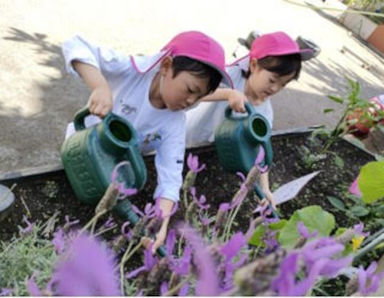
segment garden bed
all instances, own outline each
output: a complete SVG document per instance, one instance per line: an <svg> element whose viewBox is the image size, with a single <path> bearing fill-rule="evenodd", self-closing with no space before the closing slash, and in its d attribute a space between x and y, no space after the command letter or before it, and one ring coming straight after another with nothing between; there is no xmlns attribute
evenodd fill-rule
<svg viewBox="0 0 384 298"><path fill-rule="evenodd" d="M294 179L317 170L321 171L300 193L298 197L279 206L280 217L287 218L296 210L309 205L319 205L324 209L335 214L337 224L344 227L362 220L366 221L373 211L356 203L348 194L348 188L359 172L360 167L375 158L365 151L342 139L335 143L330 150L335 154L328 154L326 158L311 166L308 162L308 152L317 152L322 144L320 140L310 141L309 132L297 133L283 134L273 136L274 159L275 163L270 172L270 181L272 190ZM57 170L21 177L14 177L2 180L0 183L10 187L15 184L14 192L16 199L11 211L6 218L0 225L0 240L9 240L18 230L18 225L22 225L23 214L28 214L31 221L39 220L44 221L57 213L57 225L63 224L66 214L71 220L80 219L80 225L84 225L93 215L93 207L82 203L75 198L63 170ZM229 201L236 191L241 183L240 178L236 175L224 172L220 164L214 146L210 146L188 150L199 157L199 161L206 164L206 170L199 173L195 185L198 194L204 194L211 205L216 206L225 201ZM148 178L146 188L133 198L132 202L139 207L143 207L147 201L151 200L156 183L153 156L145 157L148 173ZM242 231L248 227L249 220L256 205L256 201L251 198L246 201L238 216L237 224ZM378 229L382 224L380 220L370 223L373 230ZM354 208L348 214L342 210L342 206L338 205L340 200L347 209Z"/></svg>

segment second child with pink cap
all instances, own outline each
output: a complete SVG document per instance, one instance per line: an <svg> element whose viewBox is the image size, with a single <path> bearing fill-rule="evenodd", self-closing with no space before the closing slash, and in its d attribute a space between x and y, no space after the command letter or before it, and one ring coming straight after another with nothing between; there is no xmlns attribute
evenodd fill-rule
<svg viewBox="0 0 384 298"><path fill-rule="evenodd" d="M301 50L296 42L283 32L275 32L262 35L254 40L250 51L247 55L232 63L226 68L232 80L234 89L229 88L229 86L221 85L213 94L206 96L198 106L192 109L187 112L187 147L192 147L214 142L214 133L216 128L224 119L224 111L229 104L234 111L239 112L245 112L244 102L247 101L253 104L256 111L264 116L268 120L271 127L273 120L273 109L269 98L281 90L294 79L298 79L301 68L301 62L312 57L312 50ZM260 184L268 200L274 205L273 196L269 187L268 171L260 176Z"/></svg>
<svg viewBox="0 0 384 298"><path fill-rule="evenodd" d="M179 192L182 185L182 176L185 148L185 114L184 109L192 105L201 98L214 91L222 80L225 84L232 86L231 80L225 69L225 54L222 46L209 36L197 31L187 31L179 34L166 44L160 52L151 56L128 56L120 55L112 50L93 45L78 35L63 43L63 49L67 70L76 76L81 76L91 91L88 102L89 110L93 114L85 119L85 125L89 126L98 122L111 111L127 119L135 128L137 132L142 153L156 152L155 161L158 183L154 193L154 198L160 198L160 207L164 219L152 248L154 252L165 241L170 214L175 204L179 199ZM74 132L73 122L67 128L67 137Z"/></svg>

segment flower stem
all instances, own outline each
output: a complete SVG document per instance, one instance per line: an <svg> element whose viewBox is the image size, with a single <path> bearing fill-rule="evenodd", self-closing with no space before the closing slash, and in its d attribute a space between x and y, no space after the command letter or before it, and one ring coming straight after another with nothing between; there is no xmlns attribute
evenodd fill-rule
<svg viewBox="0 0 384 298"><path fill-rule="evenodd" d="M174 287L167 292L162 296L170 296L177 292L177 291L181 289L182 286L192 278L192 275L188 275L187 277Z"/></svg>
<svg viewBox="0 0 384 298"><path fill-rule="evenodd" d="M82 234L86 229L92 225L95 225L98 219L103 215L109 211L105 209L101 211L93 216L89 222L81 229L79 234Z"/></svg>
<svg viewBox="0 0 384 298"><path fill-rule="evenodd" d="M142 245L142 244L140 241L131 251L132 245L133 247L133 242L131 241L128 246L124 254L120 263L120 279L121 295L124 296L125 296L124 289L124 266L125 264L131 257Z"/></svg>

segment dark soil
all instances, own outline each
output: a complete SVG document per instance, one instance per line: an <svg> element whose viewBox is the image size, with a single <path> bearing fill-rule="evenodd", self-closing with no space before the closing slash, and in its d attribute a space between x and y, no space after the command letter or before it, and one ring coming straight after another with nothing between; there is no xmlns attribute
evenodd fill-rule
<svg viewBox="0 0 384 298"><path fill-rule="evenodd" d="M339 140L331 149L344 161L344 167L338 166L333 155L328 154L326 159L320 161L311 168L303 162L303 154L299 154L299 147L305 145L311 153L318 152L321 145L319 141L311 142L307 135L290 135L273 137L274 159L275 163L271 170L270 179L272 190L285 183L316 170L323 171L305 187L297 198L280 206L279 212L282 217L287 218L297 209L310 205L319 205L334 214L338 225L343 226L358 221L358 217L350 219L342 212L337 211L329 202L327 197L332 196L347 202L348 198L346 190L357 175L361 166L374 159L371 155L343 140ZM58 211L59 224L64 224L64 215L69 215L70 219L80 219L80 225L84 225L93 215L93 207L82 203L75 198L67 180L64 171L58 171L11 180L0 181L4 185L11 186L16 183L14 190L16 201L11 211L5 220L0 223L0 240L9 240L18 230L18 225L26 226L22 222L22 216L27 213L27 205L31 215L31 221L44 221ZM221 202L229 201L238 189L241 181L237 175L224 172L218 160L215 148L211 146L187 151L198 155L200 162L206 164L207 169L199 173L196 182L197 195L204 194L211 205L211 210L215 210ZM152 200L152 196L156 183L156 176L152 157L145 157L148 173L147 187L133 198L132 202L142 208L145 203ZM249 220L256 205L256 199L251 197L244 204L238 216L238 226L243 230L248 227Z"/></svg>

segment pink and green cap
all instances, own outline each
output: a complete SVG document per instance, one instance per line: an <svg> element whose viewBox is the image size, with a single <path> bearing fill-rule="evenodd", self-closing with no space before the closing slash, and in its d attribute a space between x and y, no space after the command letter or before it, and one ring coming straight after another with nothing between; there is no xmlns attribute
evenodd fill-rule
<svg viewBox="0 0 384 298"><path fill-rule="evenodd" d="M231 79L225 68L225 53L223 48L217 41L203 33L198 31L186 31L188 32L183 32L175 36L168 44L163 47L162 51L167 51L168 55L173 57L182 56L197 60L214 68L222 75L222 82L233 88L233 84Z"/></svg>
<svg viewBox="0 0 384 298"><path fill-rule="evenodd" d="M261 59L268 56L279 56L293 54L300 54L302 61L308 60L313 56L312 49L300 49L299 46L290 36L283 32L279 31L262 35L254 40L249 54L250 58Z"/></svg>

